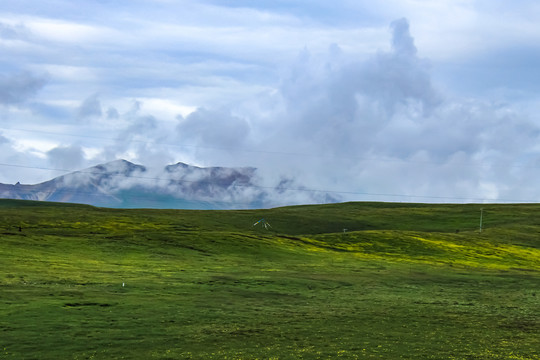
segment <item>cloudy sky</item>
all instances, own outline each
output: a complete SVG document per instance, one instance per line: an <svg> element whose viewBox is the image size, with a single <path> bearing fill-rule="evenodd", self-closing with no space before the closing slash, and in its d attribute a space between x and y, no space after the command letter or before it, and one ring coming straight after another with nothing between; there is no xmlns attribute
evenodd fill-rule
<svg viewBox="0 0 540 360"><path fill-rule="evenodd" d="M36 183L75 170L118 159L156 167L181 161L200 166L251 166L260 169L263 184L270 187L288 177L308 189L322 190L341 200L372 200L425 202L540 201L540 3L532 0L384 0L380 1L348 0L206 0L194 1L172 0L1 0L0 13L0 183Z"/></svg>

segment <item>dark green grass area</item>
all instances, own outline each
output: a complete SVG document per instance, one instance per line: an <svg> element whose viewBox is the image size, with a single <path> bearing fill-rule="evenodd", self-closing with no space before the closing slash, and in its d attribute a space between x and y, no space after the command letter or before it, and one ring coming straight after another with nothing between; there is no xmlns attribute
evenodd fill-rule
<svg viewBox="0 0 540 360"><path fill-rule="evenodd" d="M0 200L0 359L420 359L540 359L540 205L440 205L372 203L353 203L242 211L116 210L76 205ZM252 224L263 217L273 226L268 230ZM483 208L483 231L479 233L479 209Z"/></svg>

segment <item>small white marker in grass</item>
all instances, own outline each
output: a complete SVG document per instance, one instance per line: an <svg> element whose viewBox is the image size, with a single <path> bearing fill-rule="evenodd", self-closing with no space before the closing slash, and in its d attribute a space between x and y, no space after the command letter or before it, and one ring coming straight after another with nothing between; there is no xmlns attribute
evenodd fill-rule
<svg viewBox="0 0 540 360"><path fill-rule="evenodd" d="M122 284L122 287L126 286L125 285L124 281Z"/></svg>

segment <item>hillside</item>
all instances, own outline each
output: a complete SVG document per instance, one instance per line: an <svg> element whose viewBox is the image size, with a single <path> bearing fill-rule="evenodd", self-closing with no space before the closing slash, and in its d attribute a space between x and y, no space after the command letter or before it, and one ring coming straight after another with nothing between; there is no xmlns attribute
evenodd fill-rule
<svg viewBox="0 0 540 360"><path fill-rule="evenodd" d="M423 359L538 359L540 355L538 335L540 328L540 205L442 205L378 203L350 203L255 210L214 211L176 210L118 210L79 205L9 200L0 201L0 358L79 359L181 359L298 359L338 358ZM263 217L270 225L269 229L252 225ZM479 232L480 208L483 212L483 232Z"/></svg>

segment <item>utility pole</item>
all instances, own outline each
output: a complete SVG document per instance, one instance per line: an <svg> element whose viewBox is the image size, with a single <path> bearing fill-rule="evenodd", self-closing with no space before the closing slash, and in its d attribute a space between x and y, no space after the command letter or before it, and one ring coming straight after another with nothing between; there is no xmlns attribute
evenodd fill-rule
<svg viewBox="0 0 540 360"><path fill-rule="evenodd" d="M480 221L479 231L481 234L482 230L482 226L483 214L483 208L481 208Z"/></svg>

